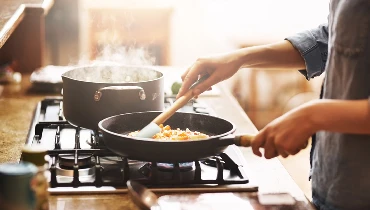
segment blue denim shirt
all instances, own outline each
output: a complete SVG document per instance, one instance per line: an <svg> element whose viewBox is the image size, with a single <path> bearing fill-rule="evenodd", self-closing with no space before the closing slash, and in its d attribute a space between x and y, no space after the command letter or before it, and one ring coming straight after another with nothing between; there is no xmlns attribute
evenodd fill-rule
<svg viewBox="0 0 370 210"><path fill-rule="evenodd" d="M346 100L367 99L370 95L370 0L331 0L330 5L330 12L327 24L322 25L315 29L306 31L287 38L300 53L305 61L306 69L301 71L308 80L325 72L325 79L322 92L322 98ZM311 153L311 169L313 200L314 204L320 209L326 210L339 209L370 209L370 135L358 135L320 131L315 136Z"/></svg>

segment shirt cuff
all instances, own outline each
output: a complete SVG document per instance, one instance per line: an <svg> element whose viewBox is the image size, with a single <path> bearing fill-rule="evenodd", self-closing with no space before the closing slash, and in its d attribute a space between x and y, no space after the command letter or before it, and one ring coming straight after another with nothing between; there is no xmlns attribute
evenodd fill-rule
<svg viewBox="0 0 370 210"><path fill-rule="evenodd" d="M318 44L315 38L311 32L309 31L304 31L306 32L299 33L293 36L285 38L287 39L284 39L288 41L298 50L305 62L306 68L305 70L299 70L306 78L308 80L317 76L321 75L325 68L325 61L323 61L320 49Z"/></svg>

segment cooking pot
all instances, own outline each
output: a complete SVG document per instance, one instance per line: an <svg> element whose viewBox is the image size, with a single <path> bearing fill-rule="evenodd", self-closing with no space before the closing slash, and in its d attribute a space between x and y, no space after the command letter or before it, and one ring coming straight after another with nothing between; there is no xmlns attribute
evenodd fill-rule
<svg viewBox="0 0 370 210"><path fill-rule="evenodd" d="M164 108L164 78L162 73L150 67L138 66L107 65L103 66L98 66L78 67L66 72L62 75L63 85L63 109L64 115L67 121L74 125L90 129L97 130L99 121L110 116L126 113L148 111L162 111Z"/></svg>

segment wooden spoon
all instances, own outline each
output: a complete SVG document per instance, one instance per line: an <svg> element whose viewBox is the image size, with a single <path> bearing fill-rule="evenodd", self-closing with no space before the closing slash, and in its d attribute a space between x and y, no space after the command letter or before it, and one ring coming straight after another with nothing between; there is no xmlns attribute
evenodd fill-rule
<svg viewBox="0 0 370 210"><path fill-rule="evenodd" d="M152 136L160 132L161 130L162 129L158 126L161 124L165 124L163 123L172 116L177 110L181 108L188 103L189 100L193 98L193 88L205 80L210 76L208 74L203 76L193 84L185 94L179 98L166 110L159 115L150 123L142 129L139 132L136 136L136 137L147 138L152 138Z"/></svg>

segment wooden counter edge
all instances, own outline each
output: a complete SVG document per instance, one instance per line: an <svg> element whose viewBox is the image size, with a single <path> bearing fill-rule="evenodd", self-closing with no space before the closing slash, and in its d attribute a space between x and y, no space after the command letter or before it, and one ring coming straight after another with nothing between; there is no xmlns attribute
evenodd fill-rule
<svg viewBox="0 0 370 210"><path fill-rule="evenodd" d="M47 15L47 14L51 8L54 3L54 0L44 0L42 4L21 4L9 20L5 23L4 27L0 30L0 48L3 48L2 47L14 31L19 24L24 18L27 15Z"/></svg>

